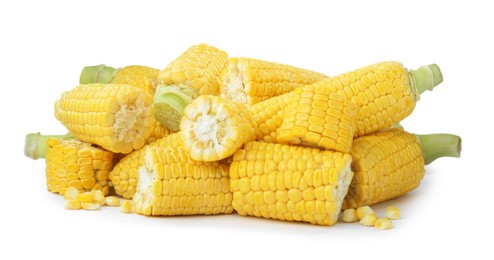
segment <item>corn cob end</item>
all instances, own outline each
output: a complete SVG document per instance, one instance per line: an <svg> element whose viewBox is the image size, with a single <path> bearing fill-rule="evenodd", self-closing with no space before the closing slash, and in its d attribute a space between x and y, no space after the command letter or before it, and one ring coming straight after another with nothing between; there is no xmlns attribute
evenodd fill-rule
<svg viewBox="0 0 494 260"><path fill-rule="evenodd" d="M158 86L156 93L154 97L155 119L163 125L169 129L173 131L180 131L180 122L183 116L184 111L186 106L192 102L197 95L195 93L192 89L183 87L173 86Z"/></svg>
<svg viewBox="0 0 494 260"><path fill-rule="evenodd" d="M99 83L106 83L104 84L110 83L112 79L113 79L118 69L111 67L106 66L104 64L93 66L85 66L81 72L79 80L80 84Z"/></svg>
<svg viewBox="0 0 494 260"><path fill-rule="evenodd" d="M73 139L74 137L70 135L43 135L39 132L27 134L25 138L24 155L29 158L36 160L39 158L46 158L46 143L49 138L64 139Z"/></svg>
<svg viewBox="0 0 494 260"><path fill-rule="evenodd" d="M433 64L422 66L415 70L409 70L410 74L413 79L414 85L418 95L428 90L433 90L433 88L440 84L443 80L443 76L440 69L438 65Z"/></svg>
<svg viewBox="0 0 494 260"><path fill-rule="evenodd" d="M461 155L461 137L451 134L429 134L425 135L416 135L418 141L422 149L422 152L425 164L427 165L439 158L444 157L452 157L459 158Z"/></svg>

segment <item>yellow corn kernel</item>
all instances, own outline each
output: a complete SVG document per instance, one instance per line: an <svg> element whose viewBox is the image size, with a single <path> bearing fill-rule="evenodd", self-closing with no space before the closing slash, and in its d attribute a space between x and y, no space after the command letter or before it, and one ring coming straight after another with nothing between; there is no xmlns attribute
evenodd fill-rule
<svg viewBox="0 0 494 260"><path fill-rule="evenodd" d="M116 207L120 206L120 202L119 198L118 198L114 196L109 196L105 198L105 203L107 206L111 206Z"/></svg>
<svg viewBox="0 0 494 260"><path fill-rule="evenodd" d="M79 201L75 200L67 200L65 203L65 208L71 210L77 210L81 209L81 203Z"/></svg>
<svg viewBox="0 0 494 260"><path fill-rule="evenodd" d="M83 203L91 203L95 201L95 198L93 193L91 192L85 192L83 193L79 193L76 198L77 201Z"/></svg>
<svg viewBox="0 0 494 260"><path fill-rule="evenodd" d="M99 203L83 202L81 204L82 209L89 210L97 210L101 208L101 205Z"/></svg>
<svg viewBox="0 0 494 260"><path fill-rule="evenodd" d="M131 213L133 209L133 205L131 200L124 200L122 204L120 206L120 211L124 213Z"/></svg>
<svg viewBox="0 0 494 260"><path fill-rule="evenodd" d="M385 213L386 217L392 220L399 220L401 218L401 214L397 207L391 206L386 208Z"/></svg>
<svg viewBox="0 0 494 260"><path fill-rule="evenodd" d="M366 215L370 215L375 214L374 210L371 207L367 206L363 206L358 208L357 207L356 214L359 220L362 220Z"/></svg>
<svg viewBox="0 0 494 260"><path fill-rule="evenodd" d="M79 190L73 187L69 187L65 192L64 197L65 200L77 200L77 197L79 193Z"/></svg>
<svg viewBox="0 0 494 260"><path fill-rule="evenodd" d="M105 201L105 197L102 191L100 190L95 190L90 192L93 194L94 200L96 202L100 204L100 205L104 205Z"/></svg>
<svg viewBox="0 0 494 260"><path fill-rule="evenodd" d="M348 223L360 221L358 217L355 209L347 209L343 211L342 219L343 221Z"/></svg>
<svg viewBox="0 0 494 260"><path fill-rule="evenodd" d="M368 214L364 216L363 217L360 221L360 225L361 224L365 226L375 226L376 220L377 222L377 218L376 214Z"/></svg>
<svg viewBox="0 0 494 260"><path fill-rule="evenodd" d="M390 229L394 226L392 226L392 221L388 218L378 218L375 223L375 227L380 230L385 230Z"/></svg>

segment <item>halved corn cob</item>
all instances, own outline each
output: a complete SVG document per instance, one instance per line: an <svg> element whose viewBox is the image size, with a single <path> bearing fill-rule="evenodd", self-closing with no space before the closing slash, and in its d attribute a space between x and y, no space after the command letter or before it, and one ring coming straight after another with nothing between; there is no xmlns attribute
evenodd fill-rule
<svg viewBox="0 0 494 260"><path fill-rule="evenodd" d="M183 142L183 147L192 159L202 161L216 161L221 160L230 156L247 141L254 140L254 132L252 126L252 117L245 105L229 101L217 96L207 95L203 95L196 99L189 105L185 108L184 115L181 121L180 132Z"/></svg>
<svg viewBox="0 0 494 260"><path fill-rule="evenodd" d="M331 91L324 85L315 84L294 90L289 105L285 108L283 121L281 125L277 130L277 141L281 143L290 144L301 144L348 153L350 150L355 131L356 117L356 109L355 104L345 97Z"/></svg>
<svg viewBox="0 0 494 260"><path fill-rule="evenodd" d="M47 187L50 192L58 193L64 195L67 188L73 187L82 192L94 190L101 190L105 195L109 193L109 189L108 174L112 167L113 153L104 150L100 148L94 147L90 144L75 140L65 140L49 138L46 143L46 175Z"/></svg>
<svg viewBox="0 0 494 260"><path fill-rule="evenodd" d="M155 116L158 121L165 126L174 131L178 131L180 126L180 121L183 116L183 111L187 105L200 95L217 95L219 91L219 81L218 76L228 60L227 53L214 47L203 44L199 44L191 47L167 66L164 70L160 71L158 78L159 85L154 96Z"/></svg>
<svg viewBox="0 0 494 260"><path fill-rule="evenodd" d="M109 178L113 186L116 193L126 199L131 199L134 195L137 189L137 184L139 176L138 166L143 164L146 147L158 147L170 149L173 148L177 148L182 145L182 141L178 132L167 136L147 145L146 146L127 155L118 162L113 168L109 175Z"/></svg>
<svg viewBox="0 0 494 260"><path fill-rule="evenodd" d="M157 79L159 71L158 69L147 67L148 66L134 65L116 69L102 64L102 65L84 67L80 75L80 84L100 83L109 84L109 83L116 84L125 84L134 86L143 89L150 95L154 95L157 85Z"/></svg>
<svg viewBox="0 0 494 260"><path fill-rule="evenodd" d="M354 102L357 108L357 122L355 136L361 136L391 127L412 113L420 94L426 90L431 90L440 83L442 82L442 75L438 66L434 64L426 66L423 66L416 70L407 70L398 62L381 62L360 69L322 80L313 84L313 87L326 87L333 93L337 93Z"/></svg>
<svg viewBox="0 0 494 260"><path fill-rule="evenodd" d="M354 139L351 154L353 158L352 168L355 174L349 190L343 205L344 208L354 208L374 204L400 196L416 188L424 176L424 162L430 162L440 157L459 157L461 149L461 139L457 136L446 134L424 135L413 135L402 130L394 128Z"/></svg>
<svg viewBox="0 0 494 260"><path fill-rule="evenodd" d="M64 92L61 97L55 104L55 117L70 131L68 132L83 141L99 145L108 150L117 153L128 153L143 146L151 134L156 122L153 115L152 97L143 90L129 85L113 84L106 85L98 83L81 85L69 91Z"/></svg>
<svg viewBox="0 0 494 260"><path fill-rule="evenodd" d="M248 58L236 58L234 57L229 59L226 65L220 75L220 96L238 103L254 104L262 101L291 91L298 87L316 82L326 77L326 76L320 73L287 65L271 62Z"/></svg>
<svg viewBox="0 0 494 260"><path fill-rule="evenodd" d="M249 142L244 145L243 149L239 149L234 155L230 170L230 183L233 194L232 207L241 215L246 215L292 221L300 221L323 225L332 225L337 222L343 200L346 194L353 175L350 166L352 160L350 155L331 151L324 151L314 148L258 142Z"/></svg>
<svg viewBox="0 0 494 260"><path fill-rule="evenodd" d="M133 198L134 209L137 214L148 215L176 215L215 214L230 213L234 210L231 205L232 197L230 190L229 177L229 166L219 162L199 162L195 161L188 156L182 148L165 148L150 146L145 149L145 158L143 163L139 165L139 177L137 191Z"/></svg>

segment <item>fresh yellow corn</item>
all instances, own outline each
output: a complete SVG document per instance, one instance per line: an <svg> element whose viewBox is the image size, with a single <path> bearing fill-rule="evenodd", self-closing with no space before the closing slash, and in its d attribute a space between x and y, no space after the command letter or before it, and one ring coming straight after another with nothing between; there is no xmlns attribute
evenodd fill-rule
<svg viewBox="0 0 494 260"><path fill-rule="evenodd" d="M282 64L254 59L248 58L233 58L229 59L226 65L220 75L220 97L239 103L254 104L265 100L291 91L298 87L314 83L326 77L323 74Z"/></svg>
<svg viewBox="0 0 494 260"><path fill-rule="evenodd" d="M337 222L343 199L346 193L353 174L350 168L351 160L350 155L331 151L323 151L313 148L258 142L249 142L244 145L243 149L239 149L234 155L230 170L230 183L233 194L233 208L241 215L246 215L292 221L301 221L321 225L332 225Z"/></svg>
<svg viewBox="0 0 494 260"><path fill-rule="evenodd" d="M87 210L97 210L101 208L101 204L94 202L81 202L81 208Z"/></svg>
<svg viewBox="0 0 494 260"><path fill-rule="evenodd" d="M360 221L358 217L355 209L347 209L343 211L342 219L343 221L348 223Z"/></svg>
<svg viewBox="0 0 494 260"><path fill-rule="evenodd" d="M180 125L181 131L179 132L183 141L183 148L192 159L200 161L218 161L230 156L239 148L248 141L254 140L254 132L252 126L252 117L245 105L226 100L217 96L207 95L203 95L196 99L189 105L185 109L183 118Z"/></svg>
<svg viewBox="0 0 494 260"><path fill-rule="evenodd" d="M200 95L217 95L219 92L219 74L229 59L227 53L214 47L203 44L199 44L191 47L176 59L169 64L164 70L160 71L158 78L159 85L154 96L155 116L158 121L165 126L174 131L178 131L185 107Z"/></svg>
<svg viewBox="0 0 494 260"><path fill-rule="evenodd" d="M102 190L106 195L109 191L108 174L112 167L113 154L100 148L94 147L89 144L75 140L65 140L49 138L46 143L46 178L48 191L64 195L69 188L75 188L80 192L90 191L94 189ZM67 196L72 198L74 192L70 190L71 194Z"/></svg>
<svg viewBox="0 0 494 260"><path fill-rule="evenodd" d="M74 187L71 187L67 188L64 194L64 199L68 201L69 200L77 200L77 197L79 194L80 193L78 189Z"/></svg>
<svg viewBox="0 0 494 260"><path fill-rule="evenodd" d="M65 203L65 208L69 210L77 210L81 209L81 203L79 201L75 200L66 200Z"/></svg>
<svg viewBox="0 0 494 260"><path fill-rule="evenodd" d="M114 196L109 196L105 198L105 203L107 206L111 206L116 207L120 206L120 202L119 198L118 198Z"/></svg>
<svg viewBox="0 0 494 260"><path fill-rule="evenodd" d="M364 216L360 219L359 223L365 226L375 226L376 222L378 218L377 218L376 214L369 214Z"/></svg>
<svg viewBox="0 0 494 260"><path fill-rule="evenodd" d="M125 84L134 86L143 89L150 95L154 95L157 85L159 70L145 66L135 65L128 66L116 69L115 68L106 66L102 64L102 65L84 67L80 76L80 84L100 83L109 84Z"/></svg>
<svg viewBox="0 0 494 260"><path fill-rule="evenodd" d="M437 85L442 82L442 76L439 67L435 64L408 71L399 62L382 62L333 77L321 80L312 85L316 88L320 86L328 88L331 93L337 93L353 102L356 106L356 110L357 118L355 136L361 136L391 127L405 118L412 113L420 94L426 90L431 90Z"/></svg>
<svg viewBox="0 0 494 260"><path fill-rule="evenodd" d="M255 138L258 141L263 140L264 137L277 132L275 131L281 126L284 116L284 111L290 102L293 96L293 92L292 92L277 96L255 104L247 106L252 116L253 126Z"/></svg>
<svg viewBox="0 0 494 260"><path fill-rule="evenodd" d="M283 121L281 125L277 130L277 141L281 143L312 146L324 149L330 149L341 152L346 153L350 151L355 130L356 116L356 109L354 103L338 94L330 92L329 88L322 84L315 84L294 90L289 105L285 108Z"/></svg>
<svg viewBox="0 0 494 260"><path fill-rule="evenodd" d="M143 163L139 166L139 177L137 191L133 198L133 202L136 213L144 215L178 215L213 214L230 213L234 210L231 205L232 197L228 175L229 165L218 162L201 162L195 161L188 156L182 148L164 148L151 146L146 148L145 159Z"/></svg>
<svg viewBox="0 0 494 260"><path fill-rule="evenodd" d="M387 230L392 228L393 227L392 222L389 218L378 218L375 223L375 227L380 230Z"/></svg>
<svg viewBox="0 0 494 260"><path fill-rule="evenodd" d="M371 205L400 196L416 188L424 176L424 161L431 162L437 158L446 156L459 157L461 148L461 139L457 136L446 134L424 135L414 135L397 128L387 130L354 139L351 153L353 160L352 169L355 174L347 196L345 200L343 208L355 208L367 205Z"/></svg>
<svg viewBox="0 0 494 260"><path fill-rule="evenodd" d="M160 139L140 149L129 154L120 160L114 167L110 173L109 178L113 186L116 193L126 199L131 199L136 191L138 176L138 166L141 165L144 159L145 147L149 147L153 146L165 148L176 148L182 145L182 141L178 132Z"/></svg>
<svg viewBox="0 0 494 260"><path fill-rule="evenodd" d="M385 213L386 217L392 220L399 220L401 217L400 211L396 207L392 206L386 208Z"/></svg>
<svg viewBox="0 0 494 260"><path fill-rule="evenodd" d="M131 213L133 210L133 204L131 200L124 200L124 201L120 206L120 211L123 213Z"/></svg>
<svg viewBox="0 0 494 260"><path fill-rule="evenodd" d="M373 209L368 206L362 206L356 209L356 214L358 219L361 220L367 215L375 215L375 213Z"/></svg>
<svg viewBox="0 0 494 260"><path fill-rule="evenodd" d="M105 149L117 153L130 153L132 150L139 149L146 143L152 132L156 122L153 115L152 97L143 90L129 85L125 85L113 84L107 85L97 83L93 84L80 85L73 89L63 93L60 99L55 103L55 116L69 131L69 133L83 141L99 145Z"/></svg>

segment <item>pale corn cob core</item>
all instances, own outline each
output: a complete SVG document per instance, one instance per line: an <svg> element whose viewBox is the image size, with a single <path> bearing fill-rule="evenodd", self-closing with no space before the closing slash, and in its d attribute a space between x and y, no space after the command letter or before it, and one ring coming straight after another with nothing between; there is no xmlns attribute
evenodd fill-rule
<svg viewBox="0 0 494 260"><path fill-rule="evenodd" d="M131 199L134 195L137 189L137 184L139 177L139 166L143 164L146 147L159 147L165 149L177 148L183 145L179 133L175 133L159 139L154 142L146 146L127 155L123 158L114 166L109 175L110 180L116 193L126 199Z"/></svg>
<svg viewBox="0 0 494 260"><path fill-rule="evenodd" d="M220 96L226 99L239 103L254 104L273 97L287 93L301 86L311 84L326 77L325 75L313 71L302 69L287 65L271 62L248 58L237 58L233 57L228 60L228 62L220 75Z"/></svg>
<svg viewBox="0 0 494 260"><path fill-rule="evenodd" d="M69 91L64 92L61 97L55 104L55 117L70 131L68 132L83 141L96 144L110 151L117 153L127 153L140 148L144 145L147 139L151 134L155 121L153 114L152 97L143 90L129 85L117 84L110 84L108 85L96 83L92 84L80 85Z"/></svg>
<svg viewBox="0 0 494 260"><path fill-rule="evenodd" d="M424 159L422 155L421 147L415 136L400 129L392 129L376 133L354 139L351 154L353 158L353 163L352 168L355 174L344 203L344 208L355 208L367 205L371 205L400 196L416 188L420 183L424 175Z"/></svg>
<svg viewBox="0 0 494 260"><path fill-rule="evenodd" d="M230 168L230 183L233 194L233 208L241 215L247 215L291 221L301 221L321 225L332 225L337 222L343 200L346 194L353 175L350 167L351 159L350 155L328 150L324 151L314 148L257 142L250 142L236 152L233 157L233 161Z"/></svg>
<svg viewBox="0 0 494 260"><path fill-rule="evenodd" d="M136 213L144 215L172 215L219 214L230 213L234 210L231 205L232 198L228 176L228 165L217 162L198 162L193 160L180 148L174 148L166 149L151 146L146 148L144 161L139 167L139 179L136 193L133 198L133 202Z"/></svg>
<svg viewBox="0 0 494 260"><path fill-rule="evenodd" d="M104 194L108 194L109 188L108 176L112 166L113 154L100 148L94 147L87 143L81 142L77 140L63 140L50 138L47 140L46 157L46 175L47 187L50 192L58 193L64 195L67 189L71 188L75 188L81 192L96 190L102 190Z"/></svg>
<svg viewBox="0 0 494 260"><path fill-rule="evenodd" d="M183 143L183 149L190 155L192 159L202 161L216 161L221 160L230 156L247 141L254 140L254 131L252 127L252 117L245 105L225 100L217 96L207 95L202 95L186 107L180 126L181 130L179 133L182 137Z"/></svg>

